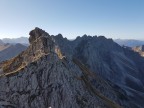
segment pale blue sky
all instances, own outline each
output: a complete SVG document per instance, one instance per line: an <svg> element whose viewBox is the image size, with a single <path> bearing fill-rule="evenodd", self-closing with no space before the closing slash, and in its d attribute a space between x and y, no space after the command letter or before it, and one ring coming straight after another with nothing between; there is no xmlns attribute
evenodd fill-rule
<svg viewBox="0 0 144 108"><path fill-rule="evenodd" d="M109 38L143 39L144 39L144 0L0 0L0 38L4 38L8 37L9 38L25 36L28 37L29 31L36 27L39 27L47 31L48 33L56 35L56 34L61 33L65 37L72 39L79 35L87 34L90 35L103 35Z"/></svg>

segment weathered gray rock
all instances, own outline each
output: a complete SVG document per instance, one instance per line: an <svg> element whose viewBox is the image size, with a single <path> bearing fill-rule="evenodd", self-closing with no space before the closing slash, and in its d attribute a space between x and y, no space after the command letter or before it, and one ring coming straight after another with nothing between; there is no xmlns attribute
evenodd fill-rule
<svg viewBox="0 0 144 108"><path fill-rule="evenodd" d="M69 67L70 68L66 68L56 55L55 56L51 54L51 55L46 56L42 57L37 61L29 64L28 66L16 73L1 77L0 82L1 87L0 90L0 99L4 99L2 100L1 101L0 106L8 107L23 108L46 108L50 107L55 108L70 108L68 107L77 108L81 107L85 108L90 107L96 108L96 106L101 106L101 107L105 106L102 101L101 101L96 97L90 94L87 89L83 86L83 82L79 81L74 77L78 75L80 70L78 69L73 70Z"/></svg>
<svg viewBox="0 0 144 108"><path fill-rule="evenodd" d="M144 87L143 89L144 82L143 78L144 74L143 69L144 71L144 58L142 58L139 54L134 52L128 48L124 48L120 46L114 42L110 39L107 39L102 36L99 37L95 36L94 37L88 36L84 35L86 36L80 37L79 37L75 40L71 41L64 39L60 39L64 41L61 42L60 40L55 37L56 41L59 45L62 52L65 52L66 57L67 56L71 55L79 60L95 73L99 75L106 80L110 81L115 86L116 84L116 90L118 86L120 88L126 93L126 94L129 99L129 100L133 101L133 103L140 107L144 107L143 101L141 100L144 100Z"/></svg>

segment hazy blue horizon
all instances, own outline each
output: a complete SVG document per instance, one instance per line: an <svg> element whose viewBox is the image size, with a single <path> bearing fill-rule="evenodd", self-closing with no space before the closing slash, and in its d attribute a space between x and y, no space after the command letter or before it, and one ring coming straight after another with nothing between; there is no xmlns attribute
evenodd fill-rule
<svg viewBox="0 0 144 108"><path fill-rule="evenodd" d="M35 27L39 27L43 29L52 35L56 35L60 33L65 37L69 39L73 39L77 36L81 36L85 34L94 36L95 35L102 35L108 38L119 39L131 39L144 40L144 19L144 0L88 0L90 1L84 0L45 0L41 1L31 0L26 0L22 1L16 0L8 1L10 0L0 0L0 11L1 15L0 22L0 38L15 38L23 36L28 38L29 31L35 28Z"/></svg>

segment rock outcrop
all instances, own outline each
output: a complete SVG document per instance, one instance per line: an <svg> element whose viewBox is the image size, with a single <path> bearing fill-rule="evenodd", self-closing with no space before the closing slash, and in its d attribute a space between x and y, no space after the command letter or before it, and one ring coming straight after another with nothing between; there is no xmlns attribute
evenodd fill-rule
<svg viewBox="0 0 144 108"><path fill-rule="evenodd" d="M29 33L30 37L29 38L29 43L31 44L35 41L40 37L50 36L49 35L49 34L43 30L37 27Z"/></svg>
<svg viewBox="0 0 144 108"><path fill-rule="evenodd" d="M3 108L63 108L143 108L144 106L143 101L144 97L143 90L143 81L139 74L143 74L142 70L143 68L142 66L138 66L133 62L144 64L144 60L139 56L135 53L130 50L121 47L110 39L106 39L104 36L99 37L95 36L94 37L88 36L79 37L73 41L69 41L60 34L56 36L51 36L43 30L38 28L36 28L30 32L30 39L29 37L30 46L24 51L16 57L12 59L6 61L0 64L0 107ZM136 57L139 61L135 60ZM131 56L128 56L130 52Z"/></svg>
<svg viewBox="0 0 144 108"><path fill-rule="evenodd" d="M30 32L29 43L30 41L30 46L23 52L16 57L8 61L1 63L0 67L2 67L4 75L6 73L12 72L12 73L18 70L20 67L23 68L28 64L37 60L41 57L45 55L49 55L47 54L52 53L55 51L54 43L49 35L44 31L38 28L35 28L35 30L33 30Z"/></svg>
<svg viewBox="0 0 144 108"><path fill-rule="evenodd" d="M139 53L143 58L144 56L144 45L140 46L132 47L132 50Z"/></svg>

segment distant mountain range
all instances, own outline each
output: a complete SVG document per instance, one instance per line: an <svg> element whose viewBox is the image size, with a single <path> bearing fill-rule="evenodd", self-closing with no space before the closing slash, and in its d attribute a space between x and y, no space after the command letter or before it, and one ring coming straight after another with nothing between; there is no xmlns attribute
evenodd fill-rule
<svg viewBox="0 0 144 108"><path fill-rule="evenodd" d="M20 53L26 49L29 44L28 42L28 38L26 37L21 37L19 38L15 38L11 39L9 38L5 38L0 40L0 62L10 59L16 56Z"/></svg>
<svg viewBox="0 0 144 108"><path fill-rule="evenodd" d="M6 44L0 45L0 62L10 59L16 56L27 48L27 46L17 43L18 44Z"/></svg>
<svg viewBox="0 0 144 108"><path fill-rule="evenodd" d="M115 42L122 46L124 45L125 46L132 47L144 45L144 40L129 39L114 39ZM27 37L21 37L17 38L4 38L0 40L0 45L4 43L8 43L13 44L20 43L27 46L29 45L29 42Z"/></svg>
<svg viewBox="0 0 144 108"><path fill-rule="evenodd" d="M14 44L18 43L25 44L29 44L28 39L27 37L21 37L17 38L4 38L0 40L0 44L1 42L6 43Z"/></svg>
<svg viewBox="0 0 144 108"><path fill-rule="evenodd" d="M120 45L123 46L123 45L126 46L132 47L144 45L144 40L140 40L128 39L115 39L114 41Z"/></svg>

